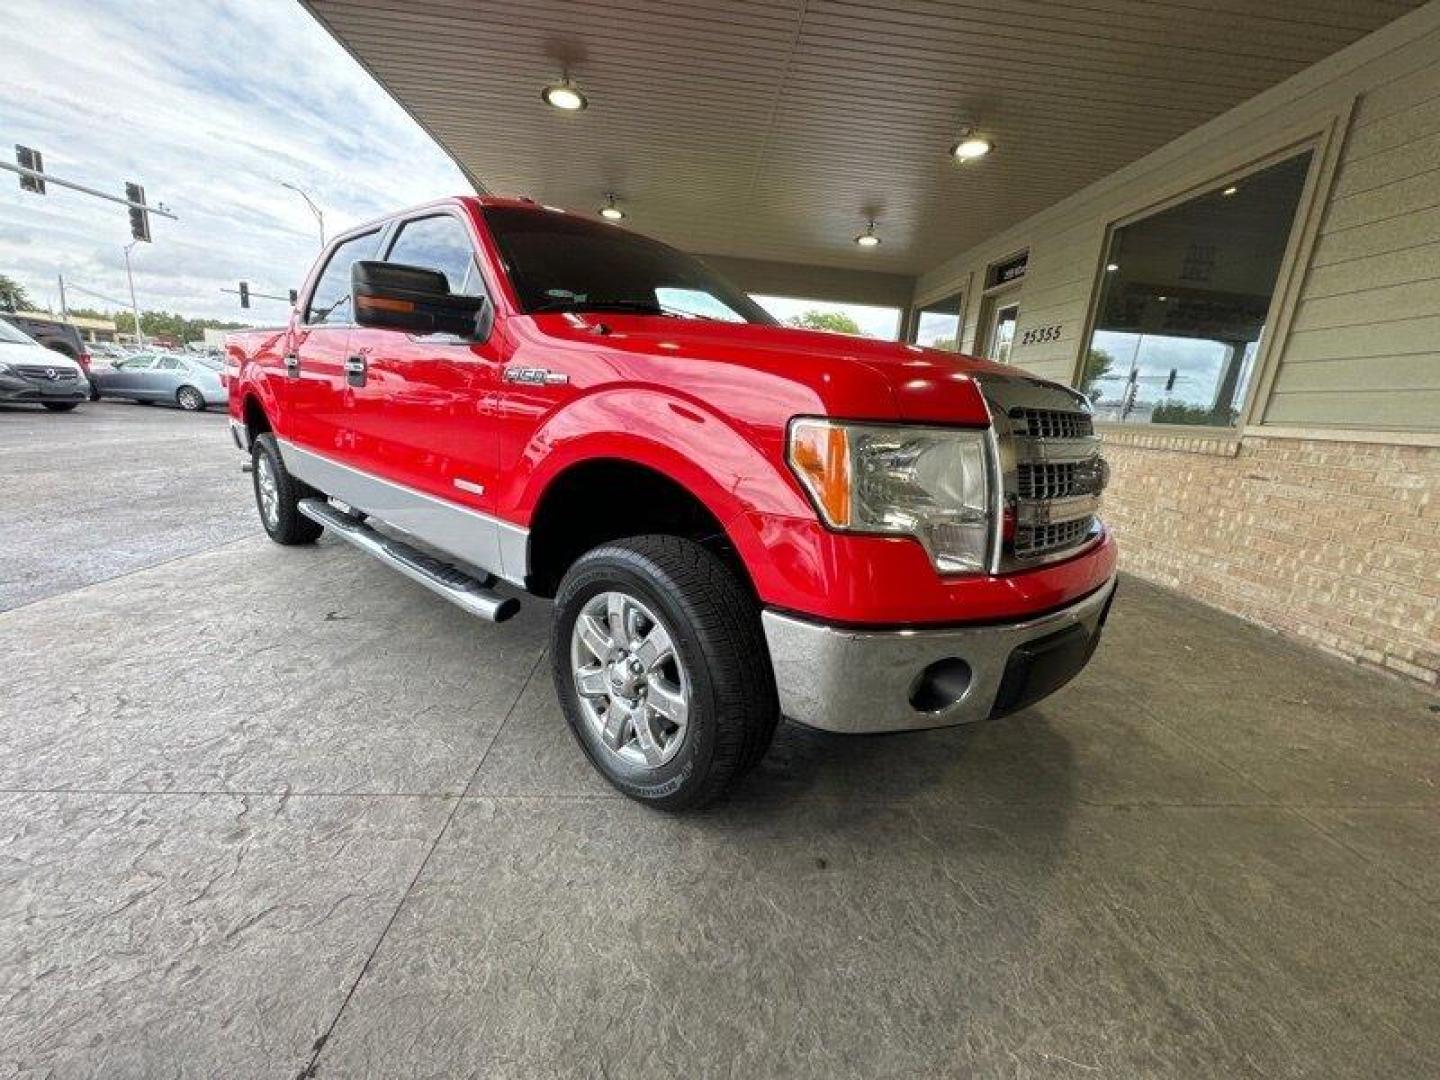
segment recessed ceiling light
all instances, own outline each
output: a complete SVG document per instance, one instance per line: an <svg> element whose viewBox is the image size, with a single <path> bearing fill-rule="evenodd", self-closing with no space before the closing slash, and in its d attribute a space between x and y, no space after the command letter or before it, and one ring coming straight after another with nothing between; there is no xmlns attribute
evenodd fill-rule
<svg viewBox="0 0 1440 1080"><path fill-rule="evenodd" d="M549 84L542 89L542 100L553 107L565 111L576 111L584 109L588 103L587 96L566 77L558 83Z"/></svg>
<svg viewBox="0 0 1440 1080"><path fill-rule="evenodd" d="M1161 302L1167 302L1169 298L1167 295L1158 295L1157 300Z"/></svg>
<svg viewBox="0 0 1440 1080"><path fill-rule="evenodd" d="M854 238L854 242L859 246L866 248L873 248L879 246L881 242L881 238L875 235L874 231L875 227L875 223L873 219L868 222L866 231Z"/></svg>
<svg viewBox="0 0 1440 1080"><path fill-rule="evenodd" d="M1239 189L1237 185L1230 185L1223 190L1221 194L1225 197L1230 197L1236 195Z"/></svg>
<svg viewBox="0 0 1440 1080"><path fill-rule="evenodd" d="M1115 263L1108 263L1105 268L1106 272L1115 272L1119 270L1119 265Z"/></svg>
<svg viewBox="0 0 1440 1080"><path fill-rule="evenodd" d="M950 149L951 155L959 161L964 162L976 160L990 153L994 149L993 141L970 132L966 132Z"/></svg>
<svg viewBox="0 0 1440 1080"><path fill-rule="evenodd" d="M613 193L608 193L606 197L606 203L597 211L601 216L609 220L618 221L624 218L625 214L616 204L616 199Z"/></svg>

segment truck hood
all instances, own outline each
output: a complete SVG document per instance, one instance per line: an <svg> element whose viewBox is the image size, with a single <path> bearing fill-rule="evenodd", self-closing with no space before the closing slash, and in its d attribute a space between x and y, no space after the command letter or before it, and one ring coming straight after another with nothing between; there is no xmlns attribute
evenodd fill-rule
<svg viewBox="0 0 1440 1080"><path fill-rule="evenodd" d="M810 389L818 399L835 403L835 411L861 418L984 425L990 421L975 376L1016 374L1013 369L972 357L916 346L799 328L604 312L600 314L547 314L534 317L535 325L547 336L604 345L625 353L673 360L680 357L741 367L796 382Z"/></svg>

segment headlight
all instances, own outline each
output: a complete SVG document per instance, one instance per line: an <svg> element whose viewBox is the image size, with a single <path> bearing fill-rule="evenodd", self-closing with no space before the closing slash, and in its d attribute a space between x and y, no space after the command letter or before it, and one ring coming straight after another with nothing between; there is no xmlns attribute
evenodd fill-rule
<svg viewBox="0 0 1440 1080"><path fill-rule="evenodd" d="M801 417L791 422L787 451L788 462L829 526L847 532L913 536L925 546L938 572L947 573L983 571L987 566L993 525L987 464L986 431L839 422Z"/></svg>
<svg viewBox="0 0 1440 1080"><path fill-rule="evenodd" d="M11 365L4 362L0 362L0 374L10 373L13 369Z"/></svg>

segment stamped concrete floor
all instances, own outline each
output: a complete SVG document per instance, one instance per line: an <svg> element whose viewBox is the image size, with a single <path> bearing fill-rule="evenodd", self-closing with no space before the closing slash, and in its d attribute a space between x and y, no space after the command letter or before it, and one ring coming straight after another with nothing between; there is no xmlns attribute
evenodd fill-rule
<svg viewBox="0 0 1440 1080"><path fill-rule="evenodd" d="M1433 1076L1440 1072L1440 725L1434 701L1129 578L1093 667L1053 699L1009 720L910 736L842 739L782 726L771 754L729 802L700 817L666 818L615 797L588 769L556 713L543 649L548 611L536 602L503 628L480 624L337 542L284 551L259 536L220 420L106 404L63 417L0 411L0 576L9 597L0 628L0 1076L358 1077L988 1077Z"/></svg>

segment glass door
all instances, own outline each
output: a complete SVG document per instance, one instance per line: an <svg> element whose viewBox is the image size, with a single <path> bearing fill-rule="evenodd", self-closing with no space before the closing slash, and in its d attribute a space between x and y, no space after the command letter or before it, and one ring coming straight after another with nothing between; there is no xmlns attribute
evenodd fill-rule
<svg viewBox="0 0 1440 1080"><path fill-rule="evenodd" d="M993 307L994 312L987 337L986 357L1000 363L1009 363L1016 326L1018 319L1019 303L997 304Z"/></svg>

